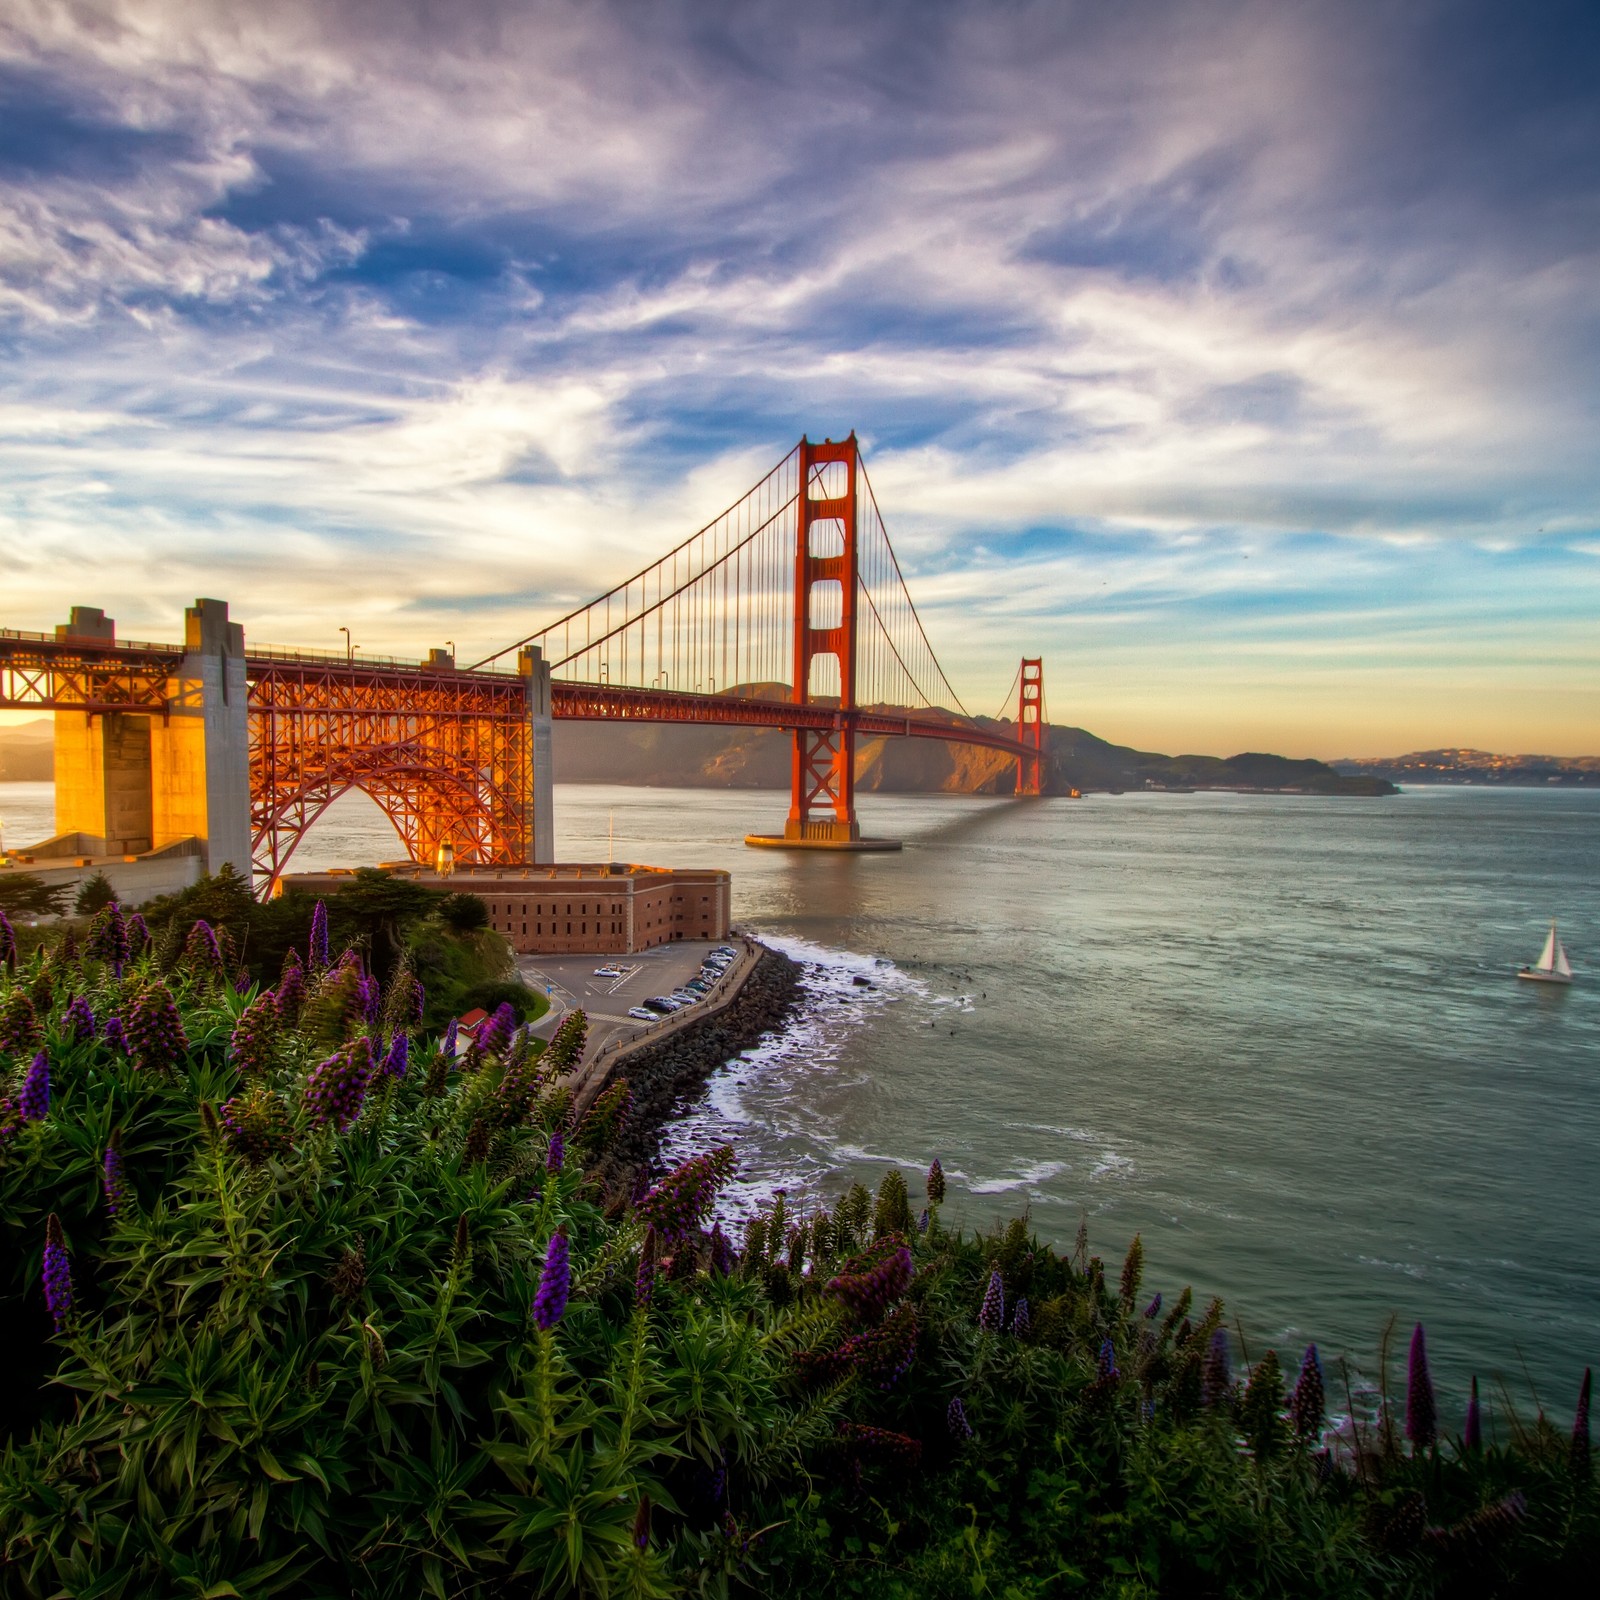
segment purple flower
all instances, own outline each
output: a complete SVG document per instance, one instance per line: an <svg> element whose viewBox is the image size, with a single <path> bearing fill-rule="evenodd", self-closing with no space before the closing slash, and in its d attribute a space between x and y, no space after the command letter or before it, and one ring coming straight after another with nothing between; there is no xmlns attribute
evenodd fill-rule
<svg viewBox="0 0 1600 1600"><path fill-rule="evenodd" d="M1482 1424L1478 1385L1478 1381L1475 1374L1471 1381L1471 1389L1464 1427L1463 1442L1466 1450L1476 1452L1482 1449Z"/></svg>
<svg viewBox="0 0 1600 1600"><path fill-rule="evenodd" d="M259 997L244 1010L231 1035L229 1050L235 1066L242 1074L264 1075L271 1066L280 1019L275 996L270 992Z"/></svg>
<svg viewBox="0 0 1600 1600"><path fill-rule="evenodd" d="M842 1303L861 1320L875 1321L882 1317L890 1304L904 1294L913 1279L914 1268L910 1250L898 1235L888 1235L861 1256L855 1258L826 1285L825 1292Z"/></svg>
<svg viewBox="0 0 1600 1600"><path fill-rule="evenodd" d="M357 1001L362 1016L369 1027L377 1023L381 1005L381 987L376 977L368 975L359 979L356 987Z"/></svg>
<svg viewBox="0 0 1600 1600"><path fill-rule="evenodd" d="M552 1173L562 1172L565 1146L564 1135L559 1128L551 1134L547 1151L546 1170Z"/></svg>
<svg viewBox="0 0 1600 1600"><path fill-rule="evenodd" d="M127 1188L125 1168L119 1151L112 1145L105 1150L102 1162L102 1187L108 1217L115 1218L127 1202Z"/></svg>
<svg viewBox="0 0 1600 1600"><path fill-rule="evenodd" d="M139 957L152 943L152 936L144 919L138 912L129 915L126 922L131 957Z"/></svg>
<svg viewBox="0 0 1600 1600"><path fill-rule="evenodd" d="M993 1268L991 1273L977 1318L979 1328L986 1332L999 1333L1004 1325L1004 1292L999 1268Z"/></svg>
<svg viewBox="0 0 1600 1600"><path fill-rule="evenodd" d="M120 1016L114 1013L106 1021L102 1034L103 1042L114 1054L129 1055L130 1051Z"/></svg>
<svg viewBox="0 0 1600 1600"><path fill-rule="evenodd" d="M651 1520L651 1502L648 1493L642 1493L640 1499L633 1525L632 1539L635 1546L640 1552L647 1550L650 1542Z"/></svg>
<svg viewBox="0 0 1600 1600"><path fill-rule="evenodd" d="M1213 1335L1210 1346L1204 1358L1202 1374L1202 1403L1213 1407L1225 1400L1232 1389L1231 1362L1228 1336L1225 1329L1218 1329Z"/></svg>
<svg viewBox="0 0 1600 1600"><path fill-rule="evenodd" d="M1425 1450L1435 1445L1437 1434L1437 1406L1428 1363L1423 1325L1418 1323L1414 1330L1409 1349L1405 1435L1416 1450Z"/></svg>
<svg viewBox="0 0 1600 1600"><path fill-rule="evenodd" d="M325 903L319 899L314 906L308 946L310 965L313 971L320 971L329 965L329 944L328 917Z"/></svg>
<svg viewBox="0 0 1600 1600"><path fill-rule="evenodd" d="M944 1174L940 1160L936 1156L930 1164L926 1181L926 1192L930 1206L937 1206L945 1200L946 1187Z"/></svg>
<svg viewBox="0 0 1600 1600"><path fill-rule="evenodd" d="M1097 1366L1099 1380L1106 1382L1115 1381L1119 1376L1113 1343L1108 1337L1102 1343L1099 1353Z"/></svg>
<svg viewBox="0 0 1600 1600"><path fill-rule="evenodd" d="M308 1073L303 1100L316 1126L332 1125L342 1134L358 1116L363 1104L371 1073L370 1043L365 1037L359 1037L321 1062Z"/></svg>
<svg viewBox="0 0 1600 1600"><path fill-rule="evenodd" d="M1162 1306L1162 1294L1158 1291L1144 1309L1142 1314L1145 1319L1154 1320L1160 1313Z"/></svg>
<svg viewBox="0 0 1600 1600"><path fill-rule="evenodd" d="M673 1243L685 1237L699 1227L710 1213L717 1191L732 1175L736 1163L732 1146L724 1146L715 1151L694 1157L669 1173L636 1203L637 1213L665 1243Z"/></svg>
<svg viewBox="0 0 1600 1600"><path fill-rule="evenodd" d="M273 993L274 1004L281 1020L291 1022L297 1019L304 1002L306 985L305 970L297 951L291 947L287 954L282 968L279 982Z"/></svg>
<svg viewBox="0 0 1600 1600"><path fill-rule="evenodd" d="M42 1049L34 1057L18 1096L17 1105L18 1113L24 1122L42 1121L48 1114L50 1102L50 1078L48 1057Z"/></svg>
<svg viewBox="0 0 1600 1600"><path fill-rule="evenodd" d="M74 1040L81 1043L95 1038L97 1030L94 1014L87 998L79 995L68 1006L62 1018L63 1026L69 1030Z"/></svg>
<svg viewBox="0 0 1600 1600"><path fill-rule="evenodd" d="M37 1048L42 1041L42 1031L34 1007L27 990L19 985L13 988L0 1004L0 1051L20 1055Z"/></svg>
<svg viewBox="0 0 1600 1600"><path fill-rule="evenodd" d="M57 1215L51 1213L47 1221L42 1267L42 1279L47 1306L58 1334L66 1330L73 1310L74 1292L70 1261Z"/></svg>
<svg viewBox="0 0 1600 1600"><path fill-rule="evenodd" d="M1586 1367L1580 1390L1580 1395L1570 1441L1569 1466L1574 1476L1586 1482L1590 1476L1592 1451L1590 1421L1590 1413L1592 1378L1591 1369Z"/></svg>
<svg viewBox="0 0 1600 1600"><path fill-rule="evenodd" d="M224 964L215 932L205 919L196 919L186 939L183 955L184 964L192 970L210 977L220 973Z"/></svg>
<svg viewBox="0 0 1600 1600"><path fill-rule="evenodd" d="M503 1054L509 1046L516 1027L515 1013L509 1003L502 1002L488 1019L479 1025L477 1037L477 1053L484 1057Z"/></svg>
<svg viewBox="0 0 1600 1600"><path fill-rule="evenodd" d="M1298 1378L1289 1400L1289 1410L1298 1437L1305 1442L1320 1436L1325 1414L1325 1384L1323 1371L1316 1345L1312 1343L1305 1351Z"/></svg>
<svg viewBox="0 0 1600 1600"><path fill-rule="evenodd" d="M641 1308L647 1308L652 1301L657 1275L656 1257L657 1243L654 1227L647 1227L635 1280L635 1304Z"/></svg>
<svg viewBox="0 0 1600 1600"><path fill-rule="evenodd" d="M112 899L92 919L84 947L86 956L109 963L119 978L130 953L130 940L120 907L116 901Z"/></svg>
<svg viewBox="0 0 1600 1600"><path fill-rule="evenodd" d="M571 1290L571 1275L568 1239L564 1225L550 1239L539 1286L535 1296L531 1319L542 1332L550 1332L564 1316Z"/></svg>
<svg viewBox="0 0 1600 1600"><path fill-rule="evenodd" d="M1019 1297L1015 1303L1012 1315L1012 1332L1015 1337L1023 1338L1031 1332L1031 1316L1027 1297Z"/></svg>
<svg viewBox="0 0 1600 1600"><path fill-rule="evenodd" d="M140 1067L165 1069L187 1050L189 1043L173 998L164 984L158 981L141 991L131 1005L126 1024L127 1040Z"/></svg>
<svg viewBox="0 0 1600 1600"><path fill-rule="evenodd" d="M917 1227L918 1235L926 1235L930 1224L930 1212L929 1208L923 1208L918 1216Z"/></svg>
<svg viewBox="0 0 1600 1600"><path fill-rule="evenodd" d="M947 1428L952 1437L958 1441L970 1440L975 1434L967 1417L961 1396L955 1396L949 1403L946 1414Z"/></svg>
<svg viewBox="0 0 1600 1600"><path fill-rule="evenodd" d="M15 967L16 949L16 941L13 926L3 912L0 912L0 966Z"/></svg>
<svg viewBox="0 0 1600 1600"><path fill-rule="evenodd" d="M395 1034L382 1068L384 1074L397 1078L403 1078L407 1073L409 1061L408 1037L403 1031Z"/></svg>
<svg viewBox="0 0 1600 1600"><path fill-rule="evenodd" d="M453 1057L457 1053L458 1037L458 1018L452 1017L448 1023L440 1047L440 1053L448 1059Z"/></svg>
<svg viewBox="0 0 1600 1600"><path fill-rule="evenodd" d="M710 1237L710 1259L712 1271L719 1276L726 1277L731 1275L735 1262L734 1250L731 1242L724 1233L718 1221L713 1226Z"/></svg>

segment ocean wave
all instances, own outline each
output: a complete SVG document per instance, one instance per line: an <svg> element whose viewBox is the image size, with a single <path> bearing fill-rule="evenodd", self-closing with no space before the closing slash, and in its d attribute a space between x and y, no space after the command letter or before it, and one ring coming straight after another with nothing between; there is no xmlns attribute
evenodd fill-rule
<svg viewBox="0 0 1600 1600"><path fill-rule="evenodd" d="M964 1185L972 1195L988 1195L1010 1192L1020 1189L1031 1189L1059 1175L1068 1169L1068 1164L1060 1161L1043 1161L1029 1164L1010 1176L984 1179L976 1182L967 1181Z"/></svg>

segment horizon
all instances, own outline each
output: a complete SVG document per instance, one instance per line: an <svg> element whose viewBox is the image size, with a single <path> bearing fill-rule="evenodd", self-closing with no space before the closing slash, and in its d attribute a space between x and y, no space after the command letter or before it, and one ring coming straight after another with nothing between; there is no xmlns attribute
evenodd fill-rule
<svg viewBox="0 0 1600 1600"><path fill-rule="evenodd" d="M125 637L176 638L195 595L220 595L257 642L334 649L343 624L368 652L418 657L453 636L471 661L639 568L729 505L800 437L859 433L882 511L928 631L966 703L990 713L1025 651L1044 655L1049 719L1143 750L1369 760L1444 748L1588 757L1600 722L1600 360L1599 12L1579 4L1280 7L1243 0L1111 10L915 4L798 18L784 8L464 3L449 10L289 2L257 16L219 5L107 0L68 12L24 5L1 29L0 312L10 358L0 387L0 553L8 572L1 626L48 632L74 603L103 606Z"/></svg>

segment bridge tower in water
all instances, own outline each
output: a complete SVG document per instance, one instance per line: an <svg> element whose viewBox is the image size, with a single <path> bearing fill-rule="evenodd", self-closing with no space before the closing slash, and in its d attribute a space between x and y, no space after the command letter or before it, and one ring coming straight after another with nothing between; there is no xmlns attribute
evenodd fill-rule
<svg viewBox="0 0 1600 1600"><path fill-rule="evenodd" d="M855 730L849 715L857 709L856 622L858 581L858 452L854 432L844 442L815 444L803 438L799 446L793 610L793 702L797 705L836 704L839 714L832 728L796 727L792 731L791 801L783 842L800 846L860 848L861 836L855 809Z"/></svg>
<svg viewBox="0 0 1600 1600"><path fill-rule="evenodd" d="M1015 795L1036 797L1042 794L1042 769L1046 726L1043 699L1042 658L1023 658L1020 670L1018 711L1016 736L1018 743L1028 748L1028 754L1019 756Z"/></svg>

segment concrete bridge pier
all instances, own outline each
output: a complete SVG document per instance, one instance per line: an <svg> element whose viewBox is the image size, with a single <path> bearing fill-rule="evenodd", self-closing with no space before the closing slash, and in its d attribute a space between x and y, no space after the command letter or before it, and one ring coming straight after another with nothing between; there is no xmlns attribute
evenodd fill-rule
<svg viewBox="0 0 1600 1600"><path fill-rule="evenodd" d="M553 705L550 666L539 647L535 646L520 651L518 659L519 671L527 679L528 713L531 732L531 792L528 798L529 813L528 844L530 862L538 864L554 864L555 858L553 800Z"/></svg>
<svg viewBox="0 0 1600 1600"><path fill-rule="evenodd" d="M216 872L226 861L248 880L251 870L248 698L242 625L228 621L227 602L201 598L185 613L185 654L168 684L166 709L123 713L55 712L55 802L57 835L78 835L85 854L112 856L142 855L190 838L200 841L206 870ZM70 622L57 628L57 638L110 645L115 639L114 621L97 608L73 607Z"/></svg>

